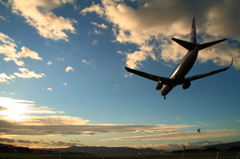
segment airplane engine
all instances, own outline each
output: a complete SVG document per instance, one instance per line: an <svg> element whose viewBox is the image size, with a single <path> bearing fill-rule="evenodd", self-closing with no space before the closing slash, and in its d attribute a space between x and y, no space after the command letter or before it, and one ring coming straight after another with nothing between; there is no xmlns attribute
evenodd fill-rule
<svg viewBox="0 0 240 159"><path fill-rule="evenodd" d="M161 82L158 82L156 86L156 90L161 90L161 89L163 85L164 84L160 81Z"/></svg>
<svg viewBox="0 0 240 159"><path fill-rule="evenodd" d="M182 88L184 89L188 89L190 87L191 83L190 81L186 81L186 82L182 84Z"/></svg>

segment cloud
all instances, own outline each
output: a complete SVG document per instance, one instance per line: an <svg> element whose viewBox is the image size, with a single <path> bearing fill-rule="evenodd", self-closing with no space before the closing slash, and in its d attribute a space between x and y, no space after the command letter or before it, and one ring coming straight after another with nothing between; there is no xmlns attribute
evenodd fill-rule
<svg viewBox="0 0 240 159"><path fill-rule="evenodd" d="M0 19L5 20L6 20L6 18L0 15Z"/></svg>
<svg viewBox="0 0 240 159"><path fill-rule="evenodd" d="M11 135L66 135L81 134L85 135L104 134L130 133L138 134L141 133L164 133L177 132L189 127L194 127L194 125L152 125L130 124L87 124L91 121L87 120L84 120L78 117L62 116L42 116L44 117L36 116L28 116L28 118L24 118L18 121L14 120L6 120L0 118L0 122L3 127L0 128L0 132Z"/></svg>
<svg viewBox="0 0 240 159"><path fill-rule="evenodd" d="M127 54L126 60L126 65L132 68L138 68L138 65L141 65L140 61L144 61L148 58L146 57L150 57L154 60L157 60L155 55L153 51L153 46L143 45L139 48L140 50L141 51L136 51L133 53L131 53Z"/></svg>
<svg viewBox="0 0 240 159"><path fill-rule="evenodd" d="M104 23L100 24L99 24L95 22L91 22L91 25L92 23L95 27L96 26L100 28L107 29L108 28L107 25L103 24Z"/></svg>
<svg viewBox="0 0 240 159"><path fill-rule="evenodd" d="M30 71L26 68L19 68L18 70L22 73L15 72L14 75L11 75L9 76L4 73L0 73L0 82L5 83L11 84L10 83L9 79L10 80L11 80L17 77L22 78L41 78L46 75L43 73L37 74L33 71ZM14 82L13 80L12 82Z"/></svg>
<svg viewBox="0 0 240 159"><path fill-rule="evenodd" d="M52 88L48 87L50 88L47 88L47 90L52 91Z"/></svg>
<svg viewBox="0 0 240 159"><path fill-rule="evenodd" d="M92 62L94 61L87 61L83 59L82 62L88 65L92 65Z"/></svg>
<svg viewBox="0 0 240 159"><path fill-rule="evenodd" d="M15 41L6 35L2 33L0 33L0 43L1 41L0 49L0 53L4 55L6 57L2 59L6 61L8 61L12 60L19 66L23 66L24 64L24 62L20 60L18 60L19 57L16 52L17 52L15 48L17 48L17 44L16 46Z"/></svg>
<svg viewBox="0 0 240 159"><path fill-rule="evenodd" d="M92 45L94 45L98 44L98 40L93 40Z"/></svg>
<svg viewBox="0 0 240 159"><path fill-rule="evenodd" d="M52 61L48 61L47 64L47 65L51 65L52 63Z"/></svg>
<svg viewBox="0 0 240 159"><path fill-rule="evenodd" d="M18 143L33 143L29 140L17 140Z"/></svg>
<svg viewBox="0 0 240 159"><path fill-rule="evenodd" d="M23 51L19 52L18 51L18 55L21 57L29 57L36 60L42 60L42 58L37 55L39 54L35 52L28 49L28 48L24 46L20 49Z"/></svg>
<svg viewBox="0 0 240 159"><path fill-rule="evenodd" d="M5 120L16 121L20 121L24 119L29 118L29 116L31 116L35 114L61 114L64 112L62 111L54 111L48 107L40 106L36 107L35 102L26 100L13 99L13 98L0 97L0 104L1 108L0 113L0 119Z"/></svg>
<svg viewBox="0 0 240 159"><path fill-rule="evenodd" d="M69 67L66 67L65 72L74 71L74 70L71 66L67 66Z"/></svg>
<svg viewBox="0 0 240 159"><path fill-rule="evenodd" d="M238 47L240 40L240 34L239 30L240 24L239 17L240 11L237 6L239 6L240 2L236 0L230 1L220 1L216 0L210 1L173 1L141 1L135 9L122 1L112 1L102 0L100 4L91 3L92 5L81 10L80 13L85 16L89 13L94 12L99 15L99 17L106 20L112 24L112 28L115 39L114 41L124 44L135 44L139 50L127 54L126 59L126 63L129 67L136 68L142 66L142 62L150 57L154 60L161 59L172 62L177 62L187 51L177 44L170 41L172 37L180 37L184 39L189 39L192 15L195 15L198 35L200 42L209 42L209 36L212 39L228 38L237 41L233 43L229 41L201 51L199 55L200 62L204 62L211 60L218 65L229 65L231 58L228 57L234 57L234 65L236 69L240 69L240 56ZM149 50L145 50L142 46L152 48Z"/></svg>
<svg viewBox="0 0 240 159"><path fill-rule="evenodd" d="M16 141L14 139L6 138L0 138L0 142L5 142L12 143Z"/></svg>
<svg viewBox="0 0 240 159"><path fill-rule="evenodd" d="M115 138L103 140L100 141L110 141L129 140L188 140L195 139L212 138L216 138L229 137L233 137L238 136L240 130L236 129L224 129L222 130L207 130L201 133L196 133L196 131L184 132L173 132L162 134L151 135L141 136L135 136L129 137Z"/></svg>
<svg viewBox="0 0 240 159"><path fill-rule="evenodd" d="M7 110L8 110L8 109L2 106L0 106L0 111Z"/></svg>
<svg viewBox="0 0 240 159"><path fill-rule="evenodd" d="M9 83L7 84L11 83L8 81L11 80L15 78L15 76L11 75L9 76L4 73L0 73L0 82L3 83Z"/></svg>
<svg viewBox="0 0 240 159"><path fill-rule="evenodd" d="M21 123L21 124L28 125L56 125L54 126L59 125L65 126L68 125L81 125L85 124L89 122L89 120L82 120L82 119L78 117L62 116L47 116L43 117L31 117L27 119L22 120Z"/></svg>
<svg viewBox="0 0 240 159"><path fill-rule="evenodd" d="M65 61L65 59L63 58L58 57L57 60L61 61Z"/></svg>
<svg viewBox="0 0 240 159"><path fill-rule="evenodd" d="M78 142L79 143L77 143L73 141L73 142L57 141L52 140L50 141L46 141L40 140L42 141L30 140L21 139L5 138L0 138L0 142L15 144L19 144L24 145L29 144L33 144L37 145L36 147L38 147L42 145L43 144L45 145L43 146L56 147L61 147L78 146L82 146L82 144ZM34 147L35 146L31 145L32 146Z"/></svg>
<svg viewBox="0 0 240 159"><path fill-rule="evenodd" d="M19 68L18 70L22 73L16 73L15 71L14 75L21 78L41 78L46 75L43 73L37 74L33 71L30 71L26 68Z"/></svg>
<svg viewBox="0 0 240 159"><path fill-rule="evenodd" d="M26 57L37 60L42 60L42 58L34 51L33 51L26 47L25 46L21 47L22 52L17 52L16 48L18 47L15 43L15 41L8 36L0 32L0 53L4 55L5 57L2 59L5 61L14 61L16 65L20 66L24 66L26 64L21 60L19 59L24 58L28 58Z"/></svg>
<svg viewBox="0 0 240 159"><path fill-rule="evenodd" d="M94 34L101 34L102 32L94 28Z"/></svg>
<svg viewBox="0 0 240 159"><path fill-rule="evenodd" d="M47 1L39 1L35 0L31 1L19 0L12 0L9 4L11 5L12 11L12 12L22 16L26 19L26 23L27 23L35 28L42 37L50 39L55 40L57 40L64 39L62 40L68 41L68 37L66 33L63 31L68 31L75 34L76 32L75 28L73 26L74 23L78 22L74 19L65 18L61 16L56 16L52 11L51 13L52 10L60 7L68 3L73 4L74 4L74 0L69 0L61 1L63 0Z"/></svg>

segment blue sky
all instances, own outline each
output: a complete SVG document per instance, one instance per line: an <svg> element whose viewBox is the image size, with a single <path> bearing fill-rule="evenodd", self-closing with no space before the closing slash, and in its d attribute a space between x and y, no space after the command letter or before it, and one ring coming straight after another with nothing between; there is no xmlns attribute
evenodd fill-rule
<svg viewBox="0 0 240 159"><path fill-rule="evenodd" d="M148 147L167 150L176 149L181 149L183 144L188 148L200 147L211 144L236 141L240 140L239 134L240 118L239 114L240 74L240 56L239 52L240 44L240 13L239 9L240 3L236 0L223 1L215 0L209 2L184 0L178 1L112 1L108 0L96 1L79 1L69 0L65 1L57 0L53 1L39 0L34 1L14 0L8 1L2 0L0 4L0 89L0 142L10 144L33 147L101 146L126 146L140 148ZM224 38L228 38L228 40L199 52L198 60L187 76L204 73L229 66L232 58L234 58L233 67L222 73L194 81L189 89L184 90L179 85L169 93L166 100L161 97L159 91L155 90L156 82L128 73L124 68L125 64L129 67L153 74L168 77L174 68L187 51L177 44L171 41L172 37L188 40L191 29L191 21L195 16L198 37L198 41L202 43ZM202 131L199 135L197 131L199 127Z"/></svg>

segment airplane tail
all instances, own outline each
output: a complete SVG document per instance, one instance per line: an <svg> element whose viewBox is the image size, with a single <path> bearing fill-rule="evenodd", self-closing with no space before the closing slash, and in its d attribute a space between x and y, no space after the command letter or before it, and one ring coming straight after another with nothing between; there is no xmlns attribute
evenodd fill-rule
<svg viewBox="0 0 240 159"><path fill-rule="evenodd" d="M228 39L224 39L210 42L202 44L198 44L197 42L196 33L195 16L192 21L192 28L191 33L190 42L189 42L182 40L174 38L171 39L176 42L188 50L193 50L197 45L199 48L199 50L201 50L216 44L226 40Z"/></svg>
<svg viewBox="0 0 240 159"><path fill-rule="evenodd" d="M195 16L192 21L192 26L190 36L191 34L190 41L191 43L196 44L197 44L196 31L195 18Z"/></svg>

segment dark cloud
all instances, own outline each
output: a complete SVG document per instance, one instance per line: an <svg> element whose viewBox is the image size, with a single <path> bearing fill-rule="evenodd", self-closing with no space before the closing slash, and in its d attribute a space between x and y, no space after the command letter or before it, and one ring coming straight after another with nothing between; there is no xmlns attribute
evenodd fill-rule
<svg viewBox="0 0 240 159"><path fill-rule="evenodd" d="M12 143L16 141L14 139L6 138L0 138L0 142L3 142Z"/></svg>
<svg viewBox="0 0 240 159"><path fill-rule="evenodd" d="M75 134L82 135L80 134L87 135L105 134L120 133L163 133L176 132L180 131L185 128L197 126L195 125L152 125L130 124L93 124L71 125L24 125L25 122L12 122L4 120L0 120L0 124L3 126L0 128L0 132L10 135L55 135L53 134L71 135Z"/></svg>
<svg viewBox="0 0 240 159"><path fill-rule="evenodd" d="M18 143L32 143L32 141L28 140L17 140Z"/></svg>

